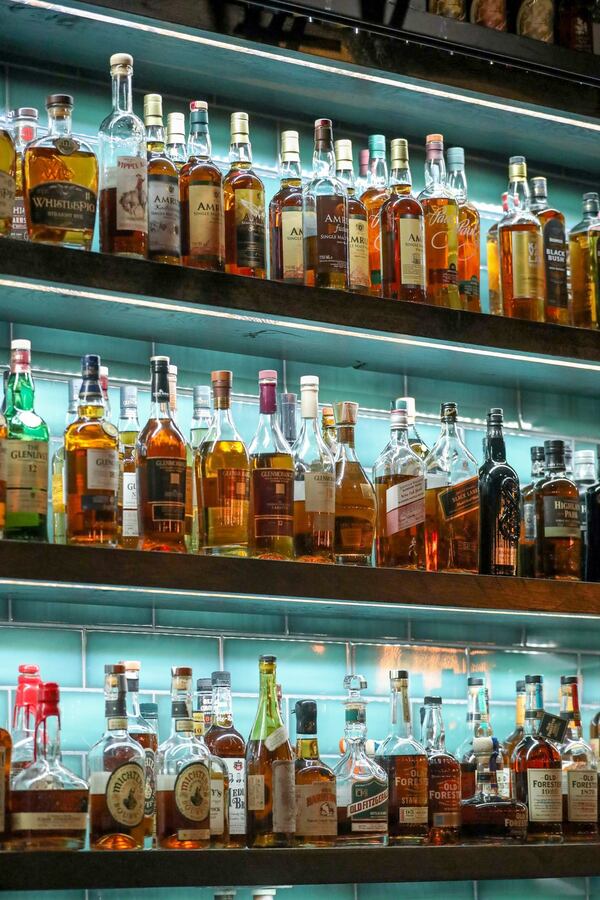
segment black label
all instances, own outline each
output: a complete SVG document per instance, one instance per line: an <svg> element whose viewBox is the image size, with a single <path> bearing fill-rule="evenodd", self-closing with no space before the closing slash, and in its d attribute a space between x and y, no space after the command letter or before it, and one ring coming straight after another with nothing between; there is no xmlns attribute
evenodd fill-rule
<svg viewBox="0 0 600 900"><path fill-rule="evenodd" d="M546 293L548 305L566 309L568 305L567 274L567 249L564 224L559 218L553 218L546 223L543 230L544 257L546 278Z"/></svg>
<svg viewBox="0 0 600 900"><path fill-rule="evenodd" d="M183 522L185 518L186 474L186 459L160 458L149 458L146 463L147 485L147 500L152 507L152 518L154 522L164 522L168 521Z"/></svg>
<svg viewBox="0 0 600 900"><path fill-rule="evenodd" d="M477 475L441 492L438 497L441 508L445 519L447 520L463 516L479 508L479 480Z"/></svg>
<svg viewBox="0 0 600 900"><path fill-rule="evenodd" d="M501 537L510 544L517 544L520 536L520 510L519 506L520 494L519 482L514 476L508 476L503 479L500 488L500 512L498 522L498 526Z"/></svg>
<svg viewBox="0 0 600 900"><path fill-rule="evenodd" d="M580 509L579 498L564 498L556 496L543 497L544 527L544 538L580 538Z"/></svg>
<svg viewBox="0 0 600 900"><path fill-rule="evenodd" d="M236 261L238 266L261 269L265 269L266 249L266 236L264 198L263 192L258 190L241 190L236 193L236 208L235 212L236 230Z"/></svg>
<svg viewBox="0 0 600 900"><path fill-rule="evenodd" d="M539 734L547 739L559 744L563 743L565 734L568 726L568 719L545 712L541 720L539 728Z"/></svg>
<svg viewBox="0 0 600 900"><path fill-rule="evenodd" d="M68 182L46 182L36 186L29 191L30 211L31 223L35 225L80 231L94 229L96 211L96 195L91 191L79 185Z"/></svg>
<svg viewBox="0 0 600 900"><path fill-rule="evenodd" d="M536 525L535 506L533 502L528 502L524 504L523 511L523 520L525 536L525 540L532 542L536 540Z"/></svg>

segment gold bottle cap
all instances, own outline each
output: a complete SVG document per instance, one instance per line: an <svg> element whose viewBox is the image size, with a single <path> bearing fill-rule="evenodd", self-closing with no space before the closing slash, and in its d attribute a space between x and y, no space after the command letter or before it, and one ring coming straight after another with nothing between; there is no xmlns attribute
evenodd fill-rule
<svg viewBox="0 0 600 900"><path fill-rule="evenodd" d="M291 130L282 132L281 137L281 157L282 161L299 161L299 132Z"/></svg>
<svg viewBox="0 0 600 900"><path fill-rule="evenodd" d="M344 425L352 426L357 424L359 404L351 401L342 401L334 404L334 412L335 422L337 426Z"/></svg>
<svg viewBox="0 0 600 900"><path fill-rule="evenodd" d="M348 139L341 139L335 141L334 145L335 151L336 164L338 168L348 168L348 165L340 165L350 163L351 168L353 160L352 145L352 141Z"/></svg>
<svg viewBox="0 0 600 900"><path fill-rule="evenodd" d="M391 142L391 168L403 168L408 163L409 159L408 143L406 139L399 138L401 139L393 139Z"/></svg>
<svg viewBox="0 0 600 900"><path fill-rule="evenodd" d="M236 112L231 114L230 125L232 143L249 143L249 123L248 114L244 112Z"/></svg>
<svg viewBox="0 0 600 900"><path fill-rule="evenodd" d="M111 75L118 74L131 74L133 65L133 58L131 55L124 53L117 53L110 56L110 67Z"/></svg>
<svg viewBox="0 0 600 900"><path fill-rule="evenodd" d="M167 143L185 143L185 126L186 128L185 116L183 113L173 112L168 114L167 119Z"/></svg>
<svg viewBox="0 0 600 900"><path fill-rule="evenodd" d="M521 156L514 156L509 159L509 178L527 178L527 166L525 157Z"/></svg>
<svg viewBox="0 0 600 900"><path fill-rule="evenodd" d="M162 96L159 94L146 94L144 97L144 124L147 126L163 126L162 111Z"/></svg>

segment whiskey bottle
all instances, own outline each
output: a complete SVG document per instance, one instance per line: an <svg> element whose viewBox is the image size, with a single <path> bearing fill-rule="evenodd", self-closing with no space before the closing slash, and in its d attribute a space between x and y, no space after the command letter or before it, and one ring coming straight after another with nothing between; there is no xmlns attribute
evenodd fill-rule
<svg viewBox="0 0 600 900"><path fill-rule="evenodd" d="M528 807L529 820L527 841L550 843L562 841L563 832L562 823L561 755L556 745L540 733L540 724L544 715L543 680L542 675L527 675L525 679L526 687L526 705L524 735L523 739L514 751L512 759L513 777L513 796Z"/></svg>
<svg viewBox="0 0 600 900"><path fill-rule="evenodd" d="M64 442L65 447L66 537L68 544L115 546L117 541L117 507L119 466L118 461L118 433L116 428L104 419L104 406L99 379L100 356L87 353L82 359L82 381L79 394L78 417L65 431Z"/></svg>
<svg viewBox="0 0 600 900"><path fill-rule="evenodd" d="M302 218L302 177L299 147L299 135L297 131L284 131L281 135L280 162L280 188L271 201L269 207L270 267L270 279L289 283L304 284L304 268Z"/></svg>
<svg viewBox="0 0 600 900"><path fill-rule="evenodd" d="M330 451L334 460L337 452L337 431L335 423L334 410L332 405L323 405L321 413L321 433L324 443Z"/></svg>
<svg viewBox="0 0 600 900"><path fill-rule="evenodd" d="M90 250L95 224L98 188L98 164L91 146L80 139L75 139L72 132L73 97L65 94L52 94L47 97L48 129L47 134L31 142L25 149L23 163L25 206L29 239L33 241Z"/></svg>
<svg viewBox="0 0 600 900"><path fill-rule="evenodd" d="M100 248L102 252L140 258L146 258L148 242L148 218L147 205L148 193L146 133L142 120L133 112L132 99L133 58L129 54L117 53L110 57L110 68L112 80L112 111L101 124L98 135L99 149L100 219Z"/></svg>
<svg viewBox="0 0 600 900"><path fill-rule="evenodd" d="M473 797L476 792L476 773L478 763L474 749L474 743L478 738L492 738L492 729L490 721L488 692L483 677L471 676L468 679L467 736L456 751L456 756L460 763L461 775L461 796L463 800ZM506 796L510 795L508 772L504 772L503 754L498 744L498 750L492 761L495 778L496 790Z"/></svg>
<svg viewBox="0 0 600 900"><path fill-rule="evenodd" d="M569 231L569 258L571 277L572 304L571 309L571 324L579 327L598 328L598 283L595 277L596 263L594 259L593 247L598 215L600 211L600 200L597 192L583 194L583 219Z"/></svg>
<svg viewBox="0 0 600 900"><path fill-rule="evenodd" d="M137 484L135 447L139 432L137 387L133 385L123 385L120 389L120 416L118 429L119 435L119 488L118 511L118 544L122 549L138 549L139 538Z"/></svg>
<svg viewBox="0 0 600 900"><path fill-rule="evenodd" d="M9 111L9 119L12 126L16 155L15 195L12 224L10 235L13 239L22 240L28 240L27 222L25 212L25 207L23 162L24 152L27 145L36 139L39 114L36 108L20 107Z"/></svg>
<svg viewBox="0 0 600 900"><path fill-rule="evenodd" d="M309 286L347 290L349 286L348 243L349 220L347 191L335 174L335 157L331 119L316 119L315 125L312 175L303 192L303 220L305 284Z"/></svg>
<svg viewBox="0 0 600 900"><path fill-rule="evenodd" d="M408 436L408 442L411 449L420 459L425 460L429 452L429 448L419 433L416 426L416 405L415 398L411 397L400 397L395 399L393 405L393 409L404 410L407 416Z"/></svg>
<svg viewBox="0 0 600 900"><path fill-rule="evenodd" d="M545 461L544 446L530 447L531 461L531 481L521 490L521 522L519 543L518 574L522 577L535 578L536 517L534 492L536 485L544 476L544 465Z"/></svg>
<svg viewBox="0 0 600 900"><path fill-rule="evenodd" d="M589 582L600 581L600 554L596 551L600 544L600 480L588 488L586 495L586 520L585 559L585 580Z"/></svg>
<svg viewBox="0 0 600 900"><path fill-rule="evenodd" d="M547 180L544 176L531 179L533 198L530 211L539 219L542 229L546 293L545 320L558 324L568 325L570 320L567 278L567 249L564 214L549 206Z"/></svg>
<svg viewBox="0 0 600 900"><path fill-rule="evenodd" d="M389 674L391 695L390 700L391 724L389 734L378 749L377 760L387 774L389 791L389 844L394 845L425 844L429 836L428 816L428 760L424 747L413 737L408 686L409 676L407 670L391 670Z"/></svg>
<svg viewBox="0 0 600 900"><path fill-rule="evenodd" d="M140 537L140 549L186 553L185 537L187 462L187 447L185 439L172 418L169 401L168 357L157 356L151 358L151 391L152 405L149 419L140 433L136 444L138 517Z"/></svg>
<svg viewBox="0 0 600 900"><path fill-rule="evenodd" d="M458 843L460 837L461 815L461 774L459 762L446 750L444 725L442 717L442 701L440 697L424 697L424 707L421 711L421 743L425 749L428 759L429 825L429 838L431 843L437 845Z"/></svg>
<svg viewBox="0 0 600 900"><path fill-rule="evenodd" d="M521 0L518 10L516 21L516 31L518 35L549 43L554 43L554 34L555 0Z"/></svg>
<svg viewBox="0 0 600 900"><path fill-rule="evenodd" d="M442 433L425 460L426 472L426 509L425 530L426 564L428 571L459 571L476 573L478 568L479 492L477 463L464 444L457 428L457 407L455 403L444 403L441 407Z"/></svg>
<svg viewBox="0 0 600 900"><path fill-rule="evenodd" d="M152 837L155 831L156 779L156 755L158 748L158 736L151 724L142 717L139 699L139 682L141 665L139 661L123 661L119 664L124 666L125 670L127 690L127 729L129 736L143 748L145 757L145 782L144 811L145 833L146 837Z"/></svg>
<svg viewBox="0 0 600 900"><path fill-rule="evenodd" d="M299 436L293 447L295 472L294 487L294 551L296 560L314 562L334 562L335 497L336 493L334 460L320 434L317 421L319 380L317 376L301 376L301 408L302 424Z"/></svg>
<svg viewBox="0 0 600 900"><path fill-rule="evenodd" d="M260 688L258 707L246 749L247 798L247 841L249 847L287 847L293 844L296 823L294 755L277 701L276 684L276 658L272 656L261 656L259 660Z"/></svg>
<svg viewBox="0 0 600 900"><path fill-rule="evenodd" d="M106 724L106 730L103 736L88 752L88 766L90 789L89 838L90 850L126 850L143 848L145 829L145 752L141 745L130 737L127 730L126 683L125 668L122 664L105 666L105 684L104 688Z"/></svg>
<svg viewBox="0 0 600 900"><path fill-rule="evenodd" d="M488 414L484 462L479 471L480 518L479 523L479 574L510 576L516 575L520 524L520 488L517 473L506 461L506 450L503 431L503 410L494 407Z"/></svg>
<svg viewBox="0 0 600 900"><path fill-rule="evenodd" d="M536 550L535 554L536 576L558 580L580 580L582 575L579 493L576 484L566 475L565 452L564 441L544 441L545 457L545 477L536 484L534 491L534 498L536 514Z"/></svg>
<svg viewBox="0 0 600 900"><path fill-rule="evenodd" d="M524 680L518 680L515 687L516 693L516 702L515 725L514 729L505 739L502 744L502 749L505 757L511 765L514 751L524 736L525 709L526 703L526 686ZM513 787L511 783L511 793Z"/></svg>
<svg viewBox="0 0 600 900"><path fill-rule="evenodd" d="M229 773L224 761L211 753L205 740L205 734L212 725L213 717L213 707L210 689L211 679L198 679L198 685L202 683L210 685L207 694L210 704L210 715L206 715L202 710L193 711L193 730L195 738L209 753L210 785L210 814L209 818L210 846L221 849L229 846Z"/></svg>
<svg viewBox="0 0 600 900"><path fill-rule="evenodd" d="M149 724L159 740L159 729L158 708L158 704L154 702L140 702L140 713L143 719Z"/></svg>
<svg viewBox="0 0 600 900"><path fill-rule="evenodd" d="M585 563L587 551L588 507L588 491L597 481L597 471L595 454L593 450L579 450L574 453L574 480L578 489L580 505L580 519L582 546L582 577L585 577Z"/></svg>
<svg viewBox="0 0 600 900"><path fill-rule="evenodd" d="M557 13L558 43L563 46L575 51L593 53L593 31L592 4L583 0L560 0Z"/></svg>
<svg viewBox="0 0 600 900"><path fill-rule="evenodd" d="M410 447L408 436L408 419L406 410L394 409L391 413L391 438L388 446L376 460L373 467L373 477L377 502L377 522L375 544L377 566L414 569L425 568L424 528L425 516L425 465Z"/></svg>
<svg viewBox="0 0 600 900"><path fill-rule="evenodd" d="M562 793L564 838L568 841L595 841L598 836L598 762L592 748L583 740L577 676L561 676L560 700L561 704L561 717L568 720L568 726L564 741L560 747L562 763Z"/></svg>
<svg viewBox="0 0 600 900"><path fill-rule="evenodd" d="M370 281L370 292L372 296L381 296L382 288L382 275L381 252L382 241L380 212L383 205L390 195L386 157L386 149L385 136L380 134L369 135L368 141L370 164L370 172L369 183L360 199L366 208L368 220L369 275Z"/></svg>
<svg viewBox="0 0 600 900"><path fill-rule="evenodd" d="M12 743L11 736L9 731L0 726L0 849L8 849L8 843L10 835L10 783L11 761Z"/></svg>
<svg viewBox="0 0 600 900"><path fill-rule="evenodd" d="M6 128L0 128L0 236L11 236L16 191L16 174L17 158L12 136Z"/></svg>
<svg viewBox="0 0 600 900"><path fill-rule="evenodd" d="M428 0L428 6L429 12L438 15L463 21L466 20L466 0Z"/></svg>
<svg viewBox="0 0 600 900"><path fill-rule="evenodd" d="M371 565L371 560L376 519L376 497L374 489L356 454L355 447L355 429L357 422L359 405L345 400L334 405L338 444L335 460L336 489L335 494L335 522L334 551L337 563L352 565Z"/></svg>
<svg viewBox="0 0 600 900"><path fill-rule="evenodd" d="M472 0L470 11L470 21L475 24L501 31L507 31L507 0Z"/></svg>
<svg viewBox="0 0 600 900"><path fill-rule="evenodd" d="M463 304L458 287L458 242L459 210L455 195L446 185L446 175L443 136L438 133L427 136L426 148L425 187L418 198L423 207L425 226L425 250L427 285L427 301L434 305L462 309Z"/></svg>
<svg viewBox="0 0 600 900"><path fill-rule="evenodd" d="M509 213L498 225L500 269L500 288L502 296L504 315L543 322L545 317L545 281L542 227L539 220L530 210L526 160L523 156L510 157L509 166Z"/></svg>
<svg viewBox="0 0 600 900"><path fill-rule="evenodd" d="M473 754L476 761L476 786L473 796L462 801L461 808L461 840L465 842L500 844L511 842L525 842L527 835L528 814L526 805L520 801L501 796L498 789L495 766L495 762L502 755L497 737L476 737L473 742Z"/></svg>
<svg viewBox="0 0 600 900"><path fill-rule="evenodd" d="M10 766L11 780L16 777L34 761L35 747L35 727L41 683L39 667L35 665L21 664L18 668L19 673L12 719L12 750Z"/></svg>
<svg viewBox="0 0 600 900"><path fill-rule="evenodd" d="M174 164L179 174L188 160L185 132L186 132L186 122L184 113L171 112L167 116L167 126L165 152L167 156Z"/></svg>
<svg viewBox="0 0 600 900"><path fill-rule="evenodd" d="M296 702L294 710L296 721L295 797L296 815L295 842L298 846L309 847L327 847L334 845L337 831L336 777L331 768L320 759L317 737L317 703L313 700L301 700Z"/></svg>
<svg viewBox="0 0 600 900"><path fill-rule="evenodd" d="M172 717L171 734L159 747L156 762L157 779L156 800L156 842L159 849L202 849L210 846L210 811L211 799L210 754L204 743L195 737L192 715L192 699L191 695L192 669L187 667L171 667L171 713Z"/></svg>
<svg viewBox="0 0 600 900"><path fill-rule="evenodd" d="M88 794L88 784L66 767L61 759L60 734L59 686L52 681L41 685L35 727L35 750L34 761L13 780L11 788L11 849L40 851L45 850L77 850L84 848L87 828Z"/></svg>
<svg viewBox="0 0 600 900"><path fill-rule="evenodd" d="M230 169L223 181L225 237L225 272L265 279L267 266L265 196L263 183L252 169L252 155L249 137L249 123L247 112L231 113Z"/></svg>
<svg viewBox="0 0 600 900"><path fill-rule="evenodd" d="M195 385L193 388L193 414L190 429L190 445L194 453L199 450L211 427L213 420L213 414L211 408L211 388L206 385Z"/></svg>
<svg viewBox="0 0 600 900"><path fill-rule="evenodd" d="M281 433L277 413L277 372L273 370L259 371L260 411L258 426L249 448L250 462L250 499L248 535L250 556L277 559L292 559L294 554L294 463L290 448Z"/></svg>
<svg viewBox="0 0 600 900"><path fill-rule="evenodd" d="M297 394L292 392L282 392L280 395L279 409L280 413L280 429L288 445L292 448L297 438Z"/></svg>
<svg viewBox="0 0 600 900"><path fill-rule="evenodd" d="M497 220L490 228L487 234L486 243L486 249L488 276L489 313L493 315L503 315L504 313L500 288L499 240L498 233L499 222ZM502 203L503 215L506 216L509 210L508 197L508 192L502 194Z"/></svg>
<svg viewBox="0 0 600 900"><path fill-rule="evenodd" d="M358 158L359 162L358 169L358 175L356 181L356 195L360 198L370 184L370 156L368 148L364 148L359 151Z"/></svg>
<svg viewBox="0 0 600 900"><path fill-rule="evenodd" d="M408 142L404 139L394 139L391 143L391 162L390 195L383 204L380 211L381 227L381 246L382 296L392 299L423 303L426 299L425 232L423 208L412 194L412 179L409 163Z"/></svg>
<svg viewBox="0 0 600 900"><path fill-rule="evenodd" d="M336 169L336 176L346 189L348 197L348 289L353 292L364 293L370 293L370 272L368 226L368 215L365 205L356 195L353 165L352 142L348 140L336 140L335 145Z"/></svg>
<svg viewBox="0 0 600 900"><path fill-rule="evenodd" d="M386 771L366 753L366 703L361 694L368 686L363 675L347 675L344 679L344 688L349 693L345 702L345 753L335 768L338 818L338 842L344 845L386 845L388 841L388 780Z"/></svg>
<svg viewBox="0 0 600 900"><path fill-rule="evenodd" d="M102 393L102 397L104 405L104 417L107 422L110 422L112 413L111 409L109 387L109 368L105 365L100 365L99 370L99 381Z"/></svg>
<svg viewBox="0 0 600 900"><path fill-rule="evenodd" d="M185 544L187 552L191 552L194 521L194 492L193 488L194 474L194 454L191 445L185 440L186 466L185 493ZM169 363L168 370L169 398L169 406L173 422L178 426L177 417L178 404L177 393L178 366Z"/></svg>
<svg viewBox="0 0 600 900"><path fill-rule="evenodd" d="M52 459L51 484L52 496L53 542L57 544L66 544L66 515L64 475L65 465L65 450L64 441L56 450ZM68 405L65 426L66 430L78 417L79 392L81 384L81 378L72 378L67 381L68 393Z"/></svg>
<svg viewBox="0 0 600 900"><path fill-rule="evenodd" d="M179 185L178 170L175 164L166 153L162 109L162 97L158 94L146 94L144 98L144 123L146 130L148 192L148 258L156 262L179 264L181 259L181 239Z"/></svg>
<svg viewBox="0 0 600 900"><path fill-rule="evenodd" d="M234 725L231 694L231 674L225 671L212 672L211 682L212 686L212 708L211 723L205 734L206 744L210 752L220 759L226 767L229 785L228 822L229 826L227 847L246 847L246 742Z"/></svg>
<svg viewBox="0 0 600 900"><path fill-rule="evenodd" d="M224 270L225 248L222 175L220 170L213 160L208 118L208 107L205 101L197 100L190 103L190 132L187 150L188 160L180 171L181 222L182 226L182 261L185 266L220 271Z"/></svg>
<svg viewBox="0 0 600 900"><path fill-rule="evenodd" d="M463 308L472 312L481 312L480 295L480 217L477 208L468 199L464 149L460 147L453 147L448 149L448 165L449 169L448 188L453 191L458 202L459 214L458 237L458 286Z"/></svg>
<svg viewBox="0 0 600 900"><path fill-rule="evenodd" d="M6 389L6 410L7 434L5 443L6 459L6 521L5 538L15 540L47 541L48 476L48 460L49 432L46 423L34 410L35 391L31 368L31 343L27 340L11 340L10 371Z"/></svg>

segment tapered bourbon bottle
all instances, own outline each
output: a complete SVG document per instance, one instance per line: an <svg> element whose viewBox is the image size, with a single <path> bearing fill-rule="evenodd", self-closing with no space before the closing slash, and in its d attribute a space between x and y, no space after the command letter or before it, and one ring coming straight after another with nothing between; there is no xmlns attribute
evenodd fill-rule
<svg viewBox="0 0 600 900"><path fill-rule="evenodd" d="M243 112L231 113L230 169L223 182L225 234L225 272L264 279L266 275L267 261L265 195L263 182L253 170L248 114Z"/></svg>

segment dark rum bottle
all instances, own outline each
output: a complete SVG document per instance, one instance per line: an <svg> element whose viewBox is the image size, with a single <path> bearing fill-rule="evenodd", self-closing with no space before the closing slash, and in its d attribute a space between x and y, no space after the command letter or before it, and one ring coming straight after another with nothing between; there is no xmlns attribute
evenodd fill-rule
<svg viewBox="0 0 600 900"><path fill-rule="evenodd" d="M267 264L265 197L263 182L252 169L252 155L249 133L248 113L243 112L231 114L230 168L223 182L225 234L225 272L265 279Z"/></svg>
<svg viewBox="0 0 600 900"><path fill-rule="evenodd" d="M497 407L488 412L485 460L479 471L480 514L479 519L479 574L516 576L520 520L520 490L517 472L506 462L506 450L503 431L503 411Z"/></svg>
<svg viewBox="0 0 600 900"><path fill-rule="evenodd" d="M291 283L302 284L304 280L304 261L302 221L302 178L299 145L299 135L297 131L284 131L281 135L280 164L280 189L271 200L269 207L270 262L270 279Z"/></svg>

